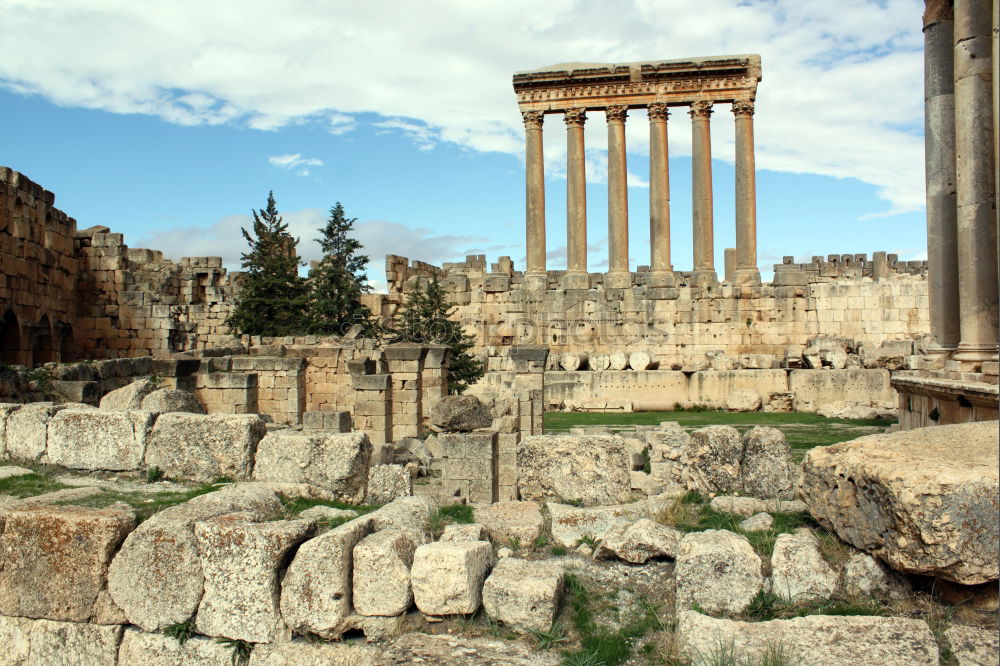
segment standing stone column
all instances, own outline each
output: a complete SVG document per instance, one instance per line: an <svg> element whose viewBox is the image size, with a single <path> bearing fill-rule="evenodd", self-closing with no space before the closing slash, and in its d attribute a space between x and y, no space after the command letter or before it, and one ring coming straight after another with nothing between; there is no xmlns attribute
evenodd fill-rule
<svg viewBox="0 0 1000 666"><path fill-rule="evenodd" d="M991 0L956 0L954 4L954 47L957 209L960 340L954 359L975 366L984 361L997 360L998 321L997 230L994 185L991 49L992 5Z"/></svg>
<svg viewBox="0 0 1000 666"><path fill-rule="evenodd" d="M526 283L531 289L546 288L546 243L543 142L542 127L545 114L541 111L527 111L522 113L526 135L526 250L527 254Z"/></svg>
<svg viewBox="0 0 1000 666"><path fill-rule="evenodd" d="M760 284L760 274L757 265L756 232L756 194L753 121L754 101L736 100L731 107L735 117L735 173L736 195L735 204L736 226L736 262L732 277L735 284L744 285Z"/></svg>
<svg viewBox="0 0 1000 666"><path fill-rule="evenodd" d="M608 225L609 269L605 287L622 288L631 286L631 275L629 271L628 250L628 212L625 125L628 107L623 105L607 106L606 113L608 132Z"/></svg>
<svg viewBox="0 0 1000 666"><path fill-rule="evenodd" d="M589 289L589 279L587 275L586 185L585 168L584 125L586 118L585 109L570 109L565 112L564 118L567 128L568 153L567 158L567 273L563 288L572 289Z"/></svg>
<svg viewBox="0 0 1000 666"><path fill-rule="evenodd" d="M709 118L712 111L712 101L700 100L691 104L692 131L693 247L694 263L691 282L696 286L710 286L717 283L717 275L714 267L713 208L711 155L711 144Z"/></svg>
<svg viewBox="0 0 1000 666"><path fill-rule="evenodd" d="M651 273L649 281L650 286L673 286L674 282L671 263L668 146L667 120L669 115L667 105L663 103L652 103L647 106L650 126L650 227Z"/></svg>
<svg viewBox="0 0 1000 666"><path fill-rule="evenodd" d="M931 332L936 344L938 355L949 354L957 347L960 337L959 320L958 265L955 172L954 44L952 10L948 0L928 0L924 16L925 69L925 162L929 313Z"/></svg>

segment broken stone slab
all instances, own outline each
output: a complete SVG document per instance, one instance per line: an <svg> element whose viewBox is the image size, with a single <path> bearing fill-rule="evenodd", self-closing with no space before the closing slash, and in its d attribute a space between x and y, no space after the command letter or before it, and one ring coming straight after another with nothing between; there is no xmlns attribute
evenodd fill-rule
<svg viewBox="0 0 1000 666"><path fill-rule="evenodd" d="M551 627L559 608L559 603L563 590L563 570L557 565L542 561L531 561L509 557L499 562L485 581L482 592L484 609L491 618L518 632L548 631Z"/></svg>
<svg viewBox="0 0 1000 666"><path fill-rule="evenodd" d="M71 622L62 622L46 620L37 620L31 623L30 636L30 654L27 665L57 665L85 664L89 666L115 666L118 662L118 648L123 630L121 626L113 625L99 625Z"/></svg>
<svg viewBox="0 0 1000 666"><path fill-rule="evenodd" d="M7 416L4 436L5 440L6 455L13 460L31 463L41 461L46 452L47 436L47 424L54 415L63 409L63 406L47 402L25 404Z"/></svg>
<svg viewBox="0 0 1000 666"><path fill-rule="evenodd" d="M682 540L676 558L675 573L677 584L677 610L690 608L695 605L709 613L736 614L745 610L752 600L763 587L764 579L761 573L761 560L745 537L725 530L709 530L687 534Z"/></svg>
<svg viewBox="0 0 1000 666"><path fill-rule="evenodd" d="M124 612L129 621L147 631L154 631L192 619L203 593L204 581L194 530L196 522L235 512L250 513L262 520L278 515L284 508L275 494L266 488L250 484L233 486L197 497L182 504L165 509L139 525L126 539L108 569L108 591L113 600Z"/></svg>
<svg viewBox="0 0 1000 666"><path fill-rule="evenodd" d="M922 620L893 617L865 616L808 616L791 619L760 622L742 622L713 618L694 611L687 610L679 613L677 635L681 656L691 660L692 666L709 666L718 662L719 655L731 655L743 663L764 663L768 655L780 651L781 663L798 664L878 664L882 666L936 666L938 662L938 646L926 622Z"/></svg>
<svg viewBox="0 0 1000 666"><path fill-rule="evenodd" d="M419 546L415 551L411 573L411 581L415 603L419 610L426 615L439 616L474 613L481 604L483 583L492 565L492 548L488 542L437 542Z"/></svg>
<svg viewBox="0 0 1000 666"><path fill-rule="evenodd" d="M246 481L233 484L236 488L257 487L262 488L270 491L281 497L289 499L310 499L326 501L332 501L336 499L335 494L329 490L313 484L270 481Z"/></svg>
<svg viewBox="0 0 1000 666"><path fill-rule="evenodd" d="M466 432L482 428L487 428L492 425L493 417L489 409L480 402L479 398L471 395L451 395L440 398L431 409L430 423L433 428L440 432Z"/></svg>
<svg viewBox="0 0 1000 666"><path fill-rule="evenodd" d="M316 524L306 520L255 522L253 514L235 513L197 522L194 529L204 581L204 591L195 620L196 631L204 635L262 643L289 639L279 609L279 571L289 551L313 533Z"/></svg>
<svg viewBox="0 0 1000 666"><path fill-rule="evenodd" d="M617 504L628 501L631 489L629 473L629 452L623 438L617 436L597 435L574 436L566 435L534 435L522 439L517 448L518 492L521 499L535 501L578 501L587 506Z"/></svg>
<svg viewBox="0 0 1000 666"><path fill-rule="evenodd" d="M471 542L484 541L488 538L486 528L481 524L475 522L470 524L450 524L445 527L439 541Z"/></svg>
<svg viewBox="0 0 1000 666"><path fill-rule="evenodd" d="M772 516L768 513L761 512L754 514L740 522L739 529L745 532L752 532L767 531L772 529L774 521Z"/></svg>
<svg viewBox="0 0 1000 666"><path fill-rule="evenodd" d="M357 511L326 506L315 506L299 513L298 516L304 519L316 521L327 521L350 520L355 518L359 515Z"/></svg>
<svg viewBox="0 0 1000 666"><path fill-rule="evenodd" d="M255 452L266 431L264 422L258 415L237 415L221 414L203 415L178 412L160 415L156 420L147 443L144 466L159 468L170 478L209 482L222 477L237 480L250 479ZM294 482L300 479L275 479Z"/></svg>
<svg viewBox="0 0 1000 666"><path fill-rule="evenodd" d="M233 648L210 638L199 636L191 636L182 644L174 637L158 633L149 633L130 627L123 632L118 654L118 663L124 666L138 665L149 666L224 666L231 663ZM264 645L254 648L255 653Z"/></svg>
<svg viewBox="0 0 1000 666"><path fill-rule="evenodd" d="M986 628L958 625L953 625L944 631L943 638L959 666L994 666L1000 662L1000 633L994 628Z"/></svg>
<svg viewBox="0 0 1000 666"><path fill-rule="evenodd" d="M10 478L35 474L33 470L21 467L13 466L0 466L0 480L4 480Z"/></svg>
<svg viewBox="0 0 1000 666"><path fill-rule="evenodd" d="M369 468L365 503L371 505L382 505L387 504L399 498L413 495L413 485L411 473L402 465L392 464L374 465Z"/></svg>
<svg viewBox="0 0 1000 666"><path fill-rule="evenodd" d="M816 539L810 534L794 534L784 533L777 536L771 559L772 565L771 592L786 602L796 602L827 599L832 595L837 585L838 576L822 557Z"/></svg>
<svg viewBox="0 0 1000 666"><path fill-rule="evenodd" d="M856 552L848 560L844 567L843 574L843 587L848 594L859 594L876 598L904 599L912 593L911 585L902 575L890 569L867 553L863 552Z"/></svg>
<svg viewBox="0 0 1000 666"><path fill-rule="evenodd" d="M687 458L686 464L687 484L688 488L704 495L715 493L728 493L741 490L740 469L743 451L741 435L736 429L729 426L710 426L692 431L690 443L685 451Z"/></svg>
<svg viewBox="0 0 1000 666"><path fill-rule="evenodd" d="M400 498L365 516L371 521L373 531L392 529L400 530L407 534L415 544L419 545L427 540L426 526L430 517L437 509L436 503L430 498L423 496L413 496Z"/></svg>
<svg viewBox="0 0 1000 666"><path fill-rule="evenodd" d="M47 458L49 463L75 469L122 471L131 471L139 469L144 457L147 439L156 418L155 413L143 411L117 411L86 409L64 409L53 415L48 424L47 441Z"/></svg>
<svg viewBox="0 0 1000 666"><path fill-rule="evenodd" d="M740 470L742 493L753 497L770 498L793 499L800 466L794 463L790 448L783 433L775 428L756 426L742 435L742 446L743 452Z"/></svg>
<svg viewBox="0 0 1000 666"><path fill-rule="evenodd" d="M165 413L182 412L204 414L205 410L192 393L182 390L162 388L154 391L145 396L142 400L140 409L160 414Z"/></svg>
<svg viewBox="0 0 1000 666"><path fill-rule="evenodd" d="M373 447L365 433L332 433L312 431L306 432L283 430L268 433L258 444L252 477L259 481L303 482L317 485L332 491L337 499L358 504L364 501L368 478L368 469Z"/></svg>
<svg viewBox="0 0 1000 666"><path fill-rule="evenodd" d="M0 569L0 614L76 622L86 622L92 617L97 596L105 586L109 564L117 548L136 524L135 514L120 508L94 509L71 506L28 506L6 509L3 533L0 537L0 551L3 555L3 565Z"/></svg>
<svg viewBox="0 0 1000 666"><path fill-rule="evenodd" d="M345 622L352 610L352 582L353 552L356 545L372 532L373 523L369 516L361 516L302 544L291 562L283 579L280 600L280 610L285 623L295 632L301 634L312 633L328 639L337 639L348 628Z"/></svg>
<svg viewBox="0 0 1000 666"><path fill-rule="evenodd" d="M413 602L413 595L410 582L410 571L413 561L415 544L404 532L396 530L384 530L365 537L353 549L353 605L357 614L371 616L397 616L407 611Z"/></svg>
<svg viewBox="0 0 1000 666"><path fill-rule="evenodd" d="M388 663L385 659L385 647L345 642L314 642L298 639L287 642L263 644L254 647L248 666L382 666ZM225 666L229 661L218 662L219 666ZM212 662L211 666L215 666L216 662Z"/></svg>
<svg viewBox="0 0 1000 666"><path fill-rule="evenodd" d="M683 535L681 531L644 518L630 524L625 523L616 525L606 531L595 552L595 557L599 559L615 558L635 564L643 564L653 558L662 557L675 558Z"/></svg>
<svg viewBox="0 0 1000 666"><path fill-rule="evenodd" d="M647 505L642 502L604 507L578 507L551 502L547 506L550 516L553 541L557 544L569 548L576 547L581 540L602 539L609 530L618 525L632 523L646 515Z"/></svg>
<svg viewBox="0 0 1000 666"><path fill-rule="evenodd" d="M985 422L940 426L868 436L831 446L814 448L805 455L800 495L817 521L848 543L877 557L898 571L935 576L968 586L996 580L1000 574L997 544L1000 537L997 515L1000 476L998 454L998 422Z"/></svg>
<svg viewBox="0 0 1000 666"><path fill-rule="evenodd" d="M139 379L121 388L109 392L100 400L99 407L103 409L116 411L135 410L142 410L142 402L144 398L159 388L157 384L147 379Z"/></svg>
<svg viewBox="0 0 1000 666"><path fill-rule="evenodd" d="M507 544L517 540L523 545L530 545L543 533L545 522L538 503L529 501L504 501L474 508L474 518L485 527L490 540L495 544Z"/></svg>

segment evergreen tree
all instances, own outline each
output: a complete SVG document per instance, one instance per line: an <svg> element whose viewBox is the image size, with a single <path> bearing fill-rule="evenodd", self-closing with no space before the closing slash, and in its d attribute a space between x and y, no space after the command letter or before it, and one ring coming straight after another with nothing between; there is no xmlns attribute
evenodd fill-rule
<svg viewBox="0 0 1000 666"><path fill-rule="evenodd" d="M356 253L363 248L361 243L348 235L352 230L357 218L347 218L341 203L337 202L331 211L321 237L317 241L323 250L323 257L318 266L310 271L309 282L311 331L320 334L345 334L355 323L363 326L363 335L371 335L376 328L369 308L361 303L361 295L370 291L366 273L368 256Z"/></svg>
<svg viewBox="0 0 1000 666"><path fill-rule="evenodd" d="M307 298L305 282L298 274L298 268L303 263L296 253L297 240L288 233L287 228L277 210L273 192L269 192L265 209L253 212L252 233L245 228L240 229L251 250L241 255L242 266L245 271L236 305L225 322L235 334L270 336L283 336L305 333L307 326L306 312Z"/></svg>
<svg viewBox="0 0 1000 666"><path fill-rule="evenodd" d="M475 336L464 334L459 323L448 318L454 313L455 306L448 302L438 280L435 276L431 281L421 281L407 296L407 300L395 323L394 333L397 341L448 345L451 351L448 373L448 389L450 394L460 394L484 375L483 363L467 351L474 346Z"/></svg>

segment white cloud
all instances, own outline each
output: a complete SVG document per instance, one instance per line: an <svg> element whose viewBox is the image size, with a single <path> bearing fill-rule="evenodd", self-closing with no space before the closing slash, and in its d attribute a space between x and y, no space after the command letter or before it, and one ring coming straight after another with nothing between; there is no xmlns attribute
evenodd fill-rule
<svg viewBox="0 0 1000 666"><path fill-rule="evenodd" d="M298 176L308 176L312 173L308 167L313 166L324 166L324 162L317 158L305 158L300 153L270 156L268 159L269 163L275 167L288 170L295 170Z"/></svg>
<svg viewBox="0 0 1000 666"><path fill-rule="evenodd" d="M350 132L360 113L374 113L388 119L377 123L381 129L403 131L425 150L444 140L477 151L521 152L523 132L509 81L513 71L578 60L614 62L750 52L762 54L764 79L759 92L756 120L757 166L762 169L855 178L876 186L891 213L913 210L923 205L921 3L917 0L765 1L725 0L634 0L611 3L600 0L508 0L502 4L431 0L419 3L373 0L362 3L317 3L312 0L244 3L185 0L150 4L124 0L9 0L0 6L0 87L43 96L60 105L155 115L182 125L236 123L260 130L274 130L295 122L323 122L332 133ZM732 160L732 131L728 108L720 107L714 117L713 148L720 159ZM671 155L690 154L690 137L683 112L676 112L671 120ZM551 117L546 132L547 163L555 168L564 151L561 122ZM631 150L643 153L649 142L641 113L634 113L626 127ZM604 146L602 114L594 114L587 131L588 147Z"/></svg>

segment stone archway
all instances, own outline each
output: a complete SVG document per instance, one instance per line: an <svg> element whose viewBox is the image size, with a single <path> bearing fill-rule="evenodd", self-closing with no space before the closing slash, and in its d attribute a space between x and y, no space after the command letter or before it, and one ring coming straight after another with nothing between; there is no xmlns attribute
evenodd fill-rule
<svg viewBox="0 0 1000 666"><path fill-rule="evenodd" d="M55 332L58 344L59 358L59 362L72 362L80 359L80 352L74 337L72 326L64 322L57 321L55 327Z"/></svg>
<svg viewBox="0 0 1000 666"><path fill-rule="evenodd" d="M51 323L47 315L43 315L37 324L32 326L31 339L31 364L33 367L49 362L58 361L58 350L56 346L56 340L53 334Z"/></svg>
<svg viewBox="0 0 1000 666"><path fill-rule="evenodd" d="M0 362L10 365L21 364L22 341L21 328L17 317L13 311L8 309L0 320Z"/></svg>

